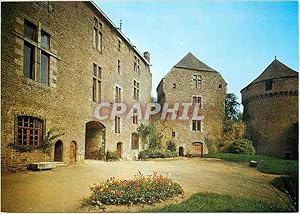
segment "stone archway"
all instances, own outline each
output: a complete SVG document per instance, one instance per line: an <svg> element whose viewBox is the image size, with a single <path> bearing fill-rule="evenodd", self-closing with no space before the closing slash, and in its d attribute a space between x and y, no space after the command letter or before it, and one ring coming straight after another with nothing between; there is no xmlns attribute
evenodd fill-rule
<svg viewBox="0 0 300 214"><path fill-rule="evenodd" d="M184 156L184 148L183 147L179 147L179 156Z"/></svg>
<svg viewBox="0 0 300 214"><path fill-rule="evenodd" d="M63 142L60 140L59 140L55 143L54 148L54 161L61 162L63 161Z"/></svg>
<svg viewBox="0 0 300 214"><path fill-rule="evenodd" d="M86 122L85 142L85 159L101 160L105 158L104 157L105 151L104 152L105 144L105 126L101 123L97 121L91 121L87 123Z"/></svg>

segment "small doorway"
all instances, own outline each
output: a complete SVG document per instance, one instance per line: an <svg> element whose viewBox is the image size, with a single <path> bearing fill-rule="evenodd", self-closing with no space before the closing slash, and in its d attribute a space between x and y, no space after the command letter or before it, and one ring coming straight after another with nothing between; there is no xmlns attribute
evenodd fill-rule
<svg viewBox="0 0 300 214"><path fill-rule="evenodd" d="M179 147L179 156L184 156L184 151L183 147Z"/></svg>
<svg viewBox="0 0 300 214"><path fill-rule="evenodd" d="M117 153L119 158L122 158L122 143L120 142L118 143L117 144Z"/></svg>
<svg viewBox="0 0 300 214"><path fill-rule="evenodd" d="M192 155L195 156L202 156L203 154L203 144L200 142L195 142L194 144L193 142L192 149Z"/></svg>
<svg viewBox="0 0 300 214"><path fill-rule="evenodd" d="M69 155L70 163L75 163L76 161L76 144L73 140L70 144L70 154Z"/></svg>
<svg viewBox="0 0 300 214"><path fill-rule="evenodd" d="M61 140L59 140L55 143L54 150L54 161L61 162L63 161L63 144Z"/></svg>

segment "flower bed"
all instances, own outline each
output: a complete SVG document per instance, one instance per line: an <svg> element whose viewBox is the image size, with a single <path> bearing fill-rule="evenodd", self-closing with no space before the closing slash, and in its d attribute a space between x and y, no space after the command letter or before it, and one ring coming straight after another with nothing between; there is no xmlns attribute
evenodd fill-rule
<svg viewBox="0 0 300 214"><path fill-rule="evenodd" d="M103 205L136 204L152 204L183 193L183 191L180 185L169 178L155 173L150 176L142 176L144 175L135 176L132 180L117 179L113 177L109 179L105 182L100 182L94 185L90 188L92 192L91 196L85 199L84 203L91 206L100 207Z"/></svg>

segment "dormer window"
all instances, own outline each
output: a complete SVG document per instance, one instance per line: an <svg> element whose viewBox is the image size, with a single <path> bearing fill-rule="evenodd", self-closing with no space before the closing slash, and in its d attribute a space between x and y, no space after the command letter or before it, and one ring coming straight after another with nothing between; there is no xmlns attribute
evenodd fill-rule
<svg viewBox="0 0 300 214"><path fill-rule="evenodd" d="M269 79L265 81L265 91L267 91L272 90L273 80L271 79Z"/></svg>

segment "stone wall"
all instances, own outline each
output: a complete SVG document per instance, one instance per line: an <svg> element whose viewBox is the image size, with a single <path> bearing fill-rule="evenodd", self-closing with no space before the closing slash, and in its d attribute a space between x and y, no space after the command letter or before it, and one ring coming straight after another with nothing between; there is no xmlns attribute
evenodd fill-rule
<svg viewBox="0 0 300 214"><path fill-rule="evenodd" d="M262 154L280 157L283 157L291 155L293 159L297 157L298 145L297 131L298 123L298 77L293 77L291 78L282 78L274 79L272 90L265 91L265 82L263 81L250 85L241 91L244 108L243 118L247 125L246 136L253 141L254 146L258 154Z"/></svg>
<svg viewBox="0 0 300 214"><path fill-rule="evenodd" d="M151 84L151 75L148 63L114 26L89 2L51 2L46 6L40 3L30 2L6 2L1 4L2 10L1 18L2 22L1 65L2 102L1 117L2 131L1 136L2 166L7 167L39 161L53 160L53 151L49 157L39 151L20 153L12 149L7 145L15 142L15 119L17 115L25 115L38 117L43 119L45 123L45 133L54 128L60 128L64 134L60 139L63 143L63 161L69 164L69 148L72 141L76 141L76 152L77 162L84 161L86 122L95 121L94 110L96 103L92 101L93 73L93 62L101 67L102 71L101 99L114 103L115 95L115 86L122 87L122 101L130 104L134 102L133 95L133 79L140 81L140 102L150 102ZM50 35L50 48L47 52L50 56L49 84L44 84L25 77L23 71L23 64L24 30L24 20L28 20ZM117 142L123 142L123 148L124 158L132 158L137 151L131 151L131 133L136 131L137 125L133 125L132 120L126 121L121 119L121 134L115 134L113 121L100 121L106 129L105 150L116 150ZM93 39L94 17L98 17L102 24L103 46L102 53L93 48ZM133 72L134 56L140 59L140 73ZM121 74L117 70L118 59L121 63ZM39 68L39 59L37 55L35 59L38 70ZM37 50L40 51L40 36L37 43ZM121 43L121 51L118 50L119 39Z"/></svg>
<svg viewBox="0 0 300 214"><path fill-rule="evenodd" d="M209 152L205 142L207 138L213 140L217 140L221 138L223 129L224 107L225 96L226 96L227 85L220 74L216 72L199 71L173 67L169 73L163 79L157 89L158 95L158 101L162 106L164 102L169 103L193 103L193 96L201 96L201 108L198 115L204 115L204 119L202 122L201 132L197 131L192 131L192 120L170 120L166 120L163 125L166 127L163 140L164 144L170 141L176 142L177 150L179 153L179 147L183 147L184 151L184 154L192 154L192 146L194 142L201 142L203 145L203 155ZM192 84L192 78L194 74L200 74L202 77L202 84L201 88L194 88ZM175 131L175 137L171 135Z"/></svg>

